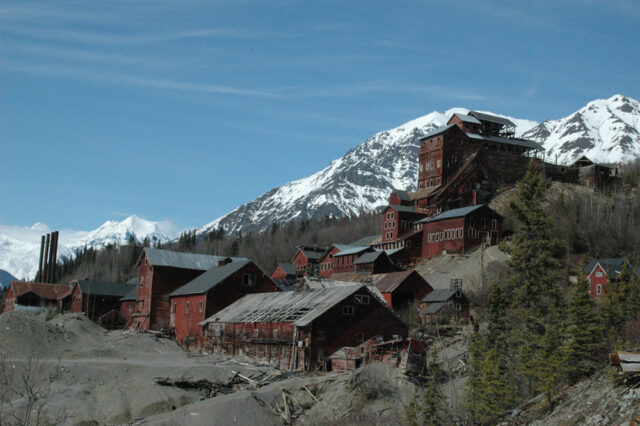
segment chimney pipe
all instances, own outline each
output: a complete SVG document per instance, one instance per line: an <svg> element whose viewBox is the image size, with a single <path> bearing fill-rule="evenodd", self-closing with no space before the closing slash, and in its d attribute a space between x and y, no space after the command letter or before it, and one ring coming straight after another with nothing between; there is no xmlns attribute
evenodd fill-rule
<svg viewBox="0 0 640 426"><path fill-rule="evenodd" d="M41 237L41 244L39 262L38 268L38 272L35 278L35 281L41 281L42 277L43 269L43 261L45 240L45 236L43 234Z"/></svg>
<svg viewBox="0 0 640 426"><path fill-rule="evenodd" d="M55 231L52 235L52 255L50 261L51 262L49 283L54 283L55 281L56 270L57 258L58 236L58 231Z"/></svg>
<svg viewBox="0 0 640 426"><path fill-rule="evenodd" d="M39 280L39 281L44 283L47 282L48 272L48 262L50 247L50 234L46 234L46 239L44 253L43 267L43 271L42 275Z"/></svg>

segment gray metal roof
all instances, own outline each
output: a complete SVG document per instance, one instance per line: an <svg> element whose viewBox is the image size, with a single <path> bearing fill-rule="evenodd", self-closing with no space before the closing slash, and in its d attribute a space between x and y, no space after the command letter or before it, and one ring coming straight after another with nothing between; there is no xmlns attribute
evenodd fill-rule
<svg viewBox="0 0 640 426"><path fill-rule="evenodd" d="M221 256L190 253L179 252L154 248L147 247L144 249L152 266L172 267L177 268L205 271L216 265L221 261L229 258L226 256ZM244 258L230 258L233 260L239 260Z"/></svg>
<svg viewBox="0 0 640 426"><path fill-rule="evenodd" d="M309 259L320 260L324 255L326 250L319 248L315 247L301 246L297 246L298 250L302 252L308 260Z"/></svg>
<svg viewBox="0 0 640 426"><path fill-rule="evenodd" d="M448 302L439 302L435 303L432 303L422 310L419 312L422 314L435 314L439 312L442 308L448 304Z"/></svg>
<svg viewBox="0 0 640 426"><path fill-rule="evenodd" d="M415 208L411 206L401 205L391 204L393 205L389 205L389 208L392 208L397 211L402 212L418 213L415 209Z"/></svg>
<svg viewBox="0 0 640 426"><path fill-rule="evenodd" d="M477 205L469 206L466 207L448 210L437 215L433 217L422 219L413 223L424 223L433 222L446 219L456 218L463 217L476 210L484 206L484 204Z"/></svg>
<svg viewBox="0 0 640 426"><path fill-rule="evenodd" d="M172 292L169 296L179 296L205 293L217 285L236 272L252 262L248 260L241 260L229 263L222 266L216 266L211 268L206 272Z"/></svg>
<svg viewBox="0 0 640 426"><path fill-rule="evenodd" d="M626 259L627 258L608 258L606 259L595 259L588 263L583 270L585 274L591 274L598 264L602 267L607 275L611 279L616 279L623 269L623 265L626 261L630 265Z"/></svg>
<svg viewBox="0 0 640 426"><path fill-rule="evenodd" d="M369 245L378 238L381 236L379 235L371 235L362 238L356 241L350 243L349 245L354 246L362 246Z"/></svg>
<svg viewBox="0 0 640 426"><path fill-rule="evenodd" d="M119 300L122 301L136 301L137 299L137 285L135 285Z"/></svg>
<svg viewBox="0 0 640 426"><path fill-rule="evenodd" d="M472 133L465 133L470 138L476 140L482 140L484 141L502 143L522 147L529 149L543 150L543 147L537 143L526 139L510 138L495 136L489 136Z"/></svg>
<svg viewBox="0 0 640 426"><path fill-rule="evenodd" d="M106 282L87 280L78 280L77 282L83 294L90 294L104 296L124 297L132 288L136 289L135 285L120 283Z"/></svg>
<svg viewBox="0 0 640 426"><path fill-rule="evenodd" d="M138 276L134 277L127 281L126 283L129 284L137 285L138 281L138 277L136 277Z"/></svg>
<svg viewBox="0 0 640 426"><path fill-rule="evenodd" d="M448 130L454 127L458 127L454 124L450 124L452 125L448 125L437 128L433 130L432 130L421 137L420 136L420 140L436 136L447 131Z"/></svg>
<svg viewBox="0 0 640 426"><path fill-rule="evenodd" d="M296 275L296 266L292 263L279 263L278 265L284 270L287 275Z"/></svg>
<svg viewBox="0 0 640 426"><path fill-rule="evenodd" d="M337 253L332 256L336 257L340 257L344 256L357 254L361 253L365 251L371 250L373 249L369 246L363 246L359 247L350 247Z"/></svg>
<svg viewBox="0 0 640 426"><path fill-rule="evenodd" d="M327 311L345 299L363 288L372 293L366 286L359 285L352 285L315 290L295 292L282 292L249 294L200 323L200 325L217 322L224 323L282 322L280 321L291 322L297 326L306 326L322 315Z"/></svg>
<svg viewBox="0 0 640 426"><path fill-rule="evenodd" d="M400 199L400 200L405 201L412 201L412 199L408 191L399 189L393 189L393 193L396 193Z"/></svg>
<svg viewBox="0 0 640 426"><path fill-rule="evenodd" d="M460 114L456 113L452 115L454 115L460 118L462 120L461 121L469 123L476 124L480 125L481 123L478 119L472 116L464 114Z"/></svg>
<svg viewBox="0 0 640 426"><path fill-rule="evenodd" d="M360 257L359 255L358 259L353 263L357 265L361 264L365 264L373 262L380 256L382 255L387 256L387 254L383 251L374 251L372 252L363 253Z"/></svg>
<svg viewBox="0 0 640 426"><path fill-rule="evenodd" d="M457 289L446 288L448 289L435 289L422 299L423 302L445 302L452 298L456 294Z"/></svg>
<svg viewBox="0 0 640 426"><path fill-rule="evenodd" d="M477 118L482 121L492 122L504 125L515 126L515 124L511 121L509 119L493 115L475 111L470 111L468 114Z"/></svg>

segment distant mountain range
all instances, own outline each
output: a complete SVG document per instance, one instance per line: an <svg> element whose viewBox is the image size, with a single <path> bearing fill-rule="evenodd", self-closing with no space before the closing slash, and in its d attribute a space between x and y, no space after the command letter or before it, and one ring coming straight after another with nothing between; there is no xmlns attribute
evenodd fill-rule
<svg viewBox="0 0 640 426"><path fill-rule="evenodd" d="M433 129L444 125L454 112L468 113L466 108L453 108L442 113L434 112L406 123L396 128L378 133L353 149L341 158L333 161L324 169L310 176L273 189L197 230L202 233L221 227L228 233L259 231L265 229L275 222L285 222L291 219L305 220L326 215L342 216L374 211L385 205L392 188L415 189L418 171L417 159L419 148L418 142L421 136ZM516 136L535 140L545 148L547 161L568 164L585 154L596 162L612 163L629 161L640 156L640 104L634 99L620 95L616 95L608 99L595 100L567 117L538 123L534 121L507 117L517 125Z"/></svg>
<svg viewBox="0 0 640 426"><path fill-rule="evenodd" d="M8 272L4 270L0 269L0 289L9 287L10 281L16 280L18 279Z"/></svg>
<svg viewBox="0 0 640 426"><path fill-rule="evenodd" d="M415 189L418 170L417 158L419 149L418 140L426 133L445 124L454 112L467 113L469 109L453 108L443 112L434 112L408 122L394 129L379 132L321 170L307 177L273 189L198 229L199 235L222 226L228 234L262 231L275 223L287 222L293 219L304 220L330 215L335 216L356 215L362 212L373 212L386 205L391 188ZM626 162L640 157L640 102L620 94L607 99L595 100L565 118L540 122L498 115L508 118L516 124L516 136L535 140L545 148L547 161L568 164L584 154L596 162L611 163ZM96 248L111 244L126 244L131 236L139 243L147 236L151 241L168 242L179 234L165 223L153 222L132 216L120 222L109 221L92 232L61 231L58 257L73 257L77 249L87 246ZM38 223L30 227L14 227L0 226L0 268L19 278L34 277L37 270L41 235L50 232L48 226Z"/></svg>
<svg viewBox="0 0 640 426"><path fill-rule="evenodd" d="M131 236L137 243L142 243L145 238L149 238L152 243L156 241L164 243L169 241L176 237L176 233L169 224L144 220L134 215L120 222L108 221L95 230L89 232L60 230L58 253L58 259L74 257L77 250L85 247L100 248L108 244L127 244ZM34 278L38 269L40 242L41 236L52 231L48 227L40 222L30 227L0 227L0 268L21 279L28 278Z"/></svg>

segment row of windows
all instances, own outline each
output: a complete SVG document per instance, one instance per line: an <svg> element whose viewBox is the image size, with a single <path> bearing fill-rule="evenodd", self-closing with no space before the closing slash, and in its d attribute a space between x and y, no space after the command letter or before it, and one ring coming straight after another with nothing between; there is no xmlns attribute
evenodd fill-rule
<svg viewBox="0 0 640 426"><path fill-rule="evenodd" d="M385 221L383 226L385 230L386 229L395 229L395 221L388 221L390 222Z"/></svg>
<svg viewBox="0 0 640 426"><path fill-rule="evenodd" d="M394 212L392 211L386 213L386 219L394 219Z"/></svg>
<svg viewBox="0 0 640 426"><path fill-rule="evenodd" d="M458 228L454 229L448 229L440 232L432 233L427 234L427 242L438 241L444 241L458 239L464 239L464 233L463 228Z"/></svg>
<svg viewBox="0 0 640 426"><path fill-rule="evenodd" d="M385 234L385 238L386 240L390 240L393 239L393 235L394 235L393 231L389 232L386 232Z"/></svg>
<svg viewBox="0 0 640 426"><path fill-rule="evenodd" d="M431 179L422 181L419 185L419 188L424 188L430 186L439 185L441 181L441 179L439 178L433 178Z"/></svg>
<svg viewBox="0 0 640 426"><path fill-rule="evenodd" d="M185 314L188 314L190 311L190 301L186 301L185 304ZM177 302L174 302L172 306L172 313L176 313L177 309ZM199 304L199 311L197 312L203 312L203 301L200 301Z"/></svg>

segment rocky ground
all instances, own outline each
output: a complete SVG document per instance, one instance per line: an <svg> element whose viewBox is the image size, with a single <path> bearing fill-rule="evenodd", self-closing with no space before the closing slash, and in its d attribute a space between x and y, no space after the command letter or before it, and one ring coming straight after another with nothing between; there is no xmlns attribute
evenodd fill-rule
<svg viewBox="0 0 640 426"><path fill-rule="evenodd" d="M132 334L119 331L107 332L81 315L67 314L49 320L20 312L11 312L0 316L0 340L4 359L0 360L0 424L22 424L27 414L53 424L267 424L299 423L304 424L326 424L359 422L365 412L368 421L397 423L404 412L403 406L414 395L415 385L397 370L385 365L373 365L353 373L313 375L297 375L216 356L200 356L185 352L175 342L145 334ZM25 380L37 394L36 403L29 409ZM3 383L10 385L11 391L3 396Z"/></svg>

